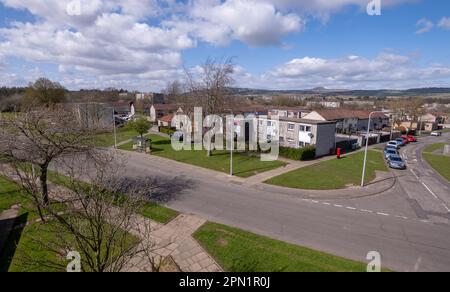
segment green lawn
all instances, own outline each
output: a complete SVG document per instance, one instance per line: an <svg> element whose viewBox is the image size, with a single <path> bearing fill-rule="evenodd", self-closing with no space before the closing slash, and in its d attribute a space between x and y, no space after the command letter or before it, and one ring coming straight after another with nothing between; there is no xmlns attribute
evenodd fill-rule
<svg viewBox="0 0 450 292"><path fill-rule="evenodd" d="M364 152L358 152L358 153L346 156L339 160L335 159L323 162L293 171L289 173L270 179L265 183L275 185L301 189L323 190L342 189L350 185L360 185L363 164ZM370 150L368 156L366 174L366 182L373 181L376 177L375 171L388 171L387 167L384 160L382 152Z"/></svg>
<svg viewBox="0 0 450 292"><path fill-rule="evenodd" d="M446 156L441 154L436 154L436 152L442 151L444 147L447 143L437 143L429 146L424 149L423 154L423 158L442 176L450 182L450 156Z"/></svg>
<svg viewBox="0 0 450 292"><path fill-rule="evenodd" d="M114 146L114 133L112 132L107 132L109 133L104 133L96 135L95 140L95 145L99 147L109 147ZM131 139L139 135L133 130L132 130L125 128L121 128L117 130L117 143L120 143Z"/></svg>
<svg viewBox="0 0 450 292"><path fill-rule="evenodd" d="M435 143L437 144L432 144L426 147L423 151L425 153L432 153L441 151L445 148L443 147L449 143Z"/></svg>
<svg viewBox="0 0 450 292"><path fill-rule="evenodd" d="M159 223L165 224L167 223L179 215L180 214L176 211L162 206L151 202L146 202L143 207L139 214L143 216L153 220ZM70 178L52 171L49 171L48 178L52 183L60 185L69 188L73 186L70 182Z"/></svg>
<svg viewBox="0 0 450 292"><path fill-rule="evenodd" d="M155 135L151 135L149 136L152 141L152 154L158 156L189 164L190 164L226 173L230 173L230 153L227 151L214 151L212 156L208 157L206 151L176 151L172 148L170 139ZM257 157L251 157L244 154L235 153L234 158L234 173L236 176L246 178L262 172L268 171L285 165L285 163L280 161L267 162L263 162ZM132 150L132 143L129 143L119 148L126 150Z"/></svg>
<svg viewBox="0 0 450 292"><path fill-rule="evenodd" d="M281 271L292 272L340 272L357 271L361 272L366 271L366 265L358 262L342 258L325 253L283 242L254 234L230 227L213 223L207 223L198 230L194 235L195 239L207 250L226 271L233 272L277 272Z"/></svg>

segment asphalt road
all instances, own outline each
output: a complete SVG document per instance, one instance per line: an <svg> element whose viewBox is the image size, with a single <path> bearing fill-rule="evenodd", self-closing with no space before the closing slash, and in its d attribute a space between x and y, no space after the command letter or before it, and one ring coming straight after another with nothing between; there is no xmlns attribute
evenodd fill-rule
<svg viewBox="0 0 450 292"><path fill-rule="evenodd" d="M289 195L259 190L231 180L224 175L163 159L132 153L126 154L128 161L125 173L129 176L153 175L176 179L181 185L185 184L184 191L166 205L183 212L199 214L211 221L226 224L300 245L365 262L367 253L371 251L380 251L383 266L399 271L450 271L450 227L446 211L442 203L447 203L449 195L447 186L423 163L414 161L414 155L427 144L440 140L448 139L448 136L437 139L428 138L416 145L407 146L404 152L420 180L409 170L396 173L399 177L397 185L389 191L372 198L332 201L315 201L303 199L299 196ZM438 198L434 197L421 182L428 186Z"/></svg>

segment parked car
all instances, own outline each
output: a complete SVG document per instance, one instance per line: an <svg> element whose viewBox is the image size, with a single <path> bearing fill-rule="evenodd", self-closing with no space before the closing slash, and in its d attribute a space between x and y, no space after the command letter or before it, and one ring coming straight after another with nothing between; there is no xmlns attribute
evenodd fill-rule
<svg viewBox="0 0 450 292"><path fill-rule="evenodd" d="M405 140L402 138L396 138L398 139L394 140L398 142L400 147L406 146Z"/></svg>
<svg viewBox="0 0 450 292"><path fill-rule="evenodd" d="M442 136L442 132L435 131L431 133L431 136L439 137Z"/></svg>
<svg viewBox="0 0 450 292"><path fill-rule="evenodd" d="M390 168L403 170L407 168L405 163L401 156L397 155L390 155L388 159L388 164Z"/></svg>
<svg viewBox="0 0 450 292"><path fill-rule="evenodd" d="M386 148L384 151L384 155L386 160L391 156L396 155L394 156L399 156L399 152L396 149L392 148Z"/></svg>
<svg viewBox="0 0 450 292"><path fill-rule="evenodd" d="M387 146L393 147L398 150L400 149L400 143L397 141L391 141L387 143Z"/></svg>
<svg viewBox="0 0 450 292"><path fill-rule="evenodd" d="M401 137L405 139L410 143L413 142L417 142L417 140L414 136L410 135L405 135Z"/></svg>

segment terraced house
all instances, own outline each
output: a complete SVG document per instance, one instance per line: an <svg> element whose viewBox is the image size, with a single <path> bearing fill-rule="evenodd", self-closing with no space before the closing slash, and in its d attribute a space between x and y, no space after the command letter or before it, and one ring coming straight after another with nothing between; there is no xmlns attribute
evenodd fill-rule
<svg viewBox="0 0 450 292"><path fill-rule="evenodd" d="M335 144L335 136L336 122L291 118L280 118L279 121L269 119L268 121L262 120L259 121L258 134L261 139L265 138L269 140L275 139L279 136L280 147L301 148L312 145L316 147L316 156L319 157L328 155L334 152Z"/></svg>

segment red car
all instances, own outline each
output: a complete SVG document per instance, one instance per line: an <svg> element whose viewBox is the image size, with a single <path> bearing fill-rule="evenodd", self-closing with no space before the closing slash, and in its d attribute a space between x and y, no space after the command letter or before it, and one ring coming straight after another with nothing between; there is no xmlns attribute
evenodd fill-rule
<svg viewBox="0 0 450 292"><path fill-rule="evenodd" d="M414 136L410 135L405 135L400 138L402 138L407 141L407 143L413 142L417 142L417 140Z"/></svg>

